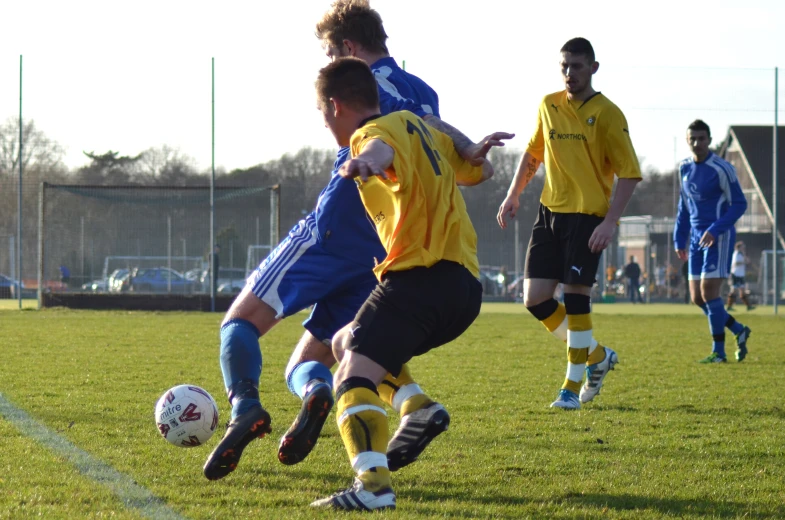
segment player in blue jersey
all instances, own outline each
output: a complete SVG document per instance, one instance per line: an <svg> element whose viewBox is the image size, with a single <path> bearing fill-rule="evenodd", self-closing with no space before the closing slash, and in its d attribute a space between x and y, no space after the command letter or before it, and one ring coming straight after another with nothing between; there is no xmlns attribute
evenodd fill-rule
<svg viewBox="0 0 785 520"><path fill-rule="evenodd" d="M710 151L711 136L709 126L701 120L696 120L688 126L687 139L693 155L679 165L681 189L674 232L675 251L681 259L689 261L689 281L692 300L707 315L713 340L712 352L702 363L726 363L725 342L725 330L726 326L735 335L737 344L736 359L741 362L747 355L747 341L752 330L737 321L727 313L720 295L722 283L728 277L735 240L735 223L747 209L747 202L740 186L733 166Z"/></svg>
<svg viewBox="0 0 785 520"><path fill-rule="evenodd" d="M270 416L261 406L258 388L262 363L259 339L281 320L313 305L310 315L303 324L305 331L294 351L286 369L286 380L291 391L303 400L300 412L280 442L278 459L285 464L294 464L304 459L312 450L333 404L331 368L335 362L330 345L331 338L339 329L351 321L377 283L372 270L375 264L384 260L386 254L373 225L367 217L354 181L337 176L338 169L349 157L349 148L342 148L338 153L329 184L321 191L315 210L299 223L249 278L246 286L225 316L221 328L220 361L228 396L232 406L232 417L222 440L209 457L204 468L204 475L210 480L220 479L235 469L245 447L254 439L270 432ZM338 0L317 25L317 36L322 40L331 59L346 55L356 56L371 65L378 83L382 112L410 110L451 136L458 151L464 158L481 163L490 146L503 145L500 139L512 138L512 134L494 133L476 144L439 119L438 96L422 80L400 69L388 53L381 18L364 0ZM389 375L378 388L382 398L402 415L401 425L389 443L390 468L398 469L412 462L432 439L447 428L450 419L444 407L430 399L413 380L405 365L397 379Z"/></svg>

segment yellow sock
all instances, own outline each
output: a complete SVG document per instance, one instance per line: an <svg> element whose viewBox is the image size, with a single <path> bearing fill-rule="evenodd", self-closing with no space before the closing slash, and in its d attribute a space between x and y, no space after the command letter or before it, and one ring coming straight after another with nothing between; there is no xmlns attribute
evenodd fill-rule
<svg viewBox="0 0 785 520"><path fill-rule="evenodd" d="M559 303L554 313L541 321L541 322L549 332L562 341L566 341L567 337L567 327L566 310L564 304Z"/></svg>
<svg viewBox="0 0 785 520"><path fill-rule="evenodd" d="M587 362L590 366L601 362L605 360L606 355L605 348L600 345L598 345L599 348L590 349L590 351Z"/></svg>
<svg viewBox="0 0 785 520"><path fill-rule="evenodd" d="M366 490L376 491L391 486L390 472L387 465L388 423L382 401L376 393L366 387L353 387L341 395L336 406L336 412L339 430L353 468L364 485Z"/></svg>
<svg viewBox="0 0 785 520"><path fill-rule="evenodd" d="M384 402L404 416L414 411L421 409L434 402L421 389L412 378L410 370L407 364L404 364L398 377L394 377L389 372L378 386L379 396Z"/></svg>
<svg viewBox="0 0 785 520"><path fill-rule="evenodd" d="M568 335L567 339L568 349L568 361L567 372L563 389L567 389L575 393L579 393L584 372L589 353L589 349L592 343L592 323L590 314L571 314L567 316L568 318Z"/></svg>

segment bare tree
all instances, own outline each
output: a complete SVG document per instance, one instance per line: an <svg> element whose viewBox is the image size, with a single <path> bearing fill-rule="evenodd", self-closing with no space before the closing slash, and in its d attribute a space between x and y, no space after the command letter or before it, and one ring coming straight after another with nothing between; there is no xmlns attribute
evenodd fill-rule
<svg viewBox="0 0 785 520"><path fill-rule="evenodd" d="M188 155L182 154L179 150L168 145L163 145L158 147L152 147L141 153L139 163L140 173L154 183L185 186L197 172L194 159Z"/></svg>
<svg viewBox="0 0 785 520"><path fill-rule="evenodd" d="M22 136L22 165L23 169L35 166L41 171L54 170L62 170L64 167L62 162L65 152L64 148L55 141L51 140L40 130L36 127L33 120L24 121ZM0 176L8 176L19 170L19 117L12 117L0 126Z"/></svg>

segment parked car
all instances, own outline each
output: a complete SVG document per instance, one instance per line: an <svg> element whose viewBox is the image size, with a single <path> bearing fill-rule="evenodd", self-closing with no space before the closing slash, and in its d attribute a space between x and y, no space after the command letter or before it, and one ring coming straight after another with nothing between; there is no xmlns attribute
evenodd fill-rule
<svg viewBox="0 0 785 520"><path fill-rule="evenodd" d="M196 269L191 269L183 273L186 279L196 282L200 282L199 281L203 273L203 268L194 268Z"/></svg>
<svg viewBox="0 0 785 520"><path fill-rule="evenodd" d="M23 289L25 284L21 284L17 281L5 275L0 274L0 298L14 298L18 296L17 289L21 287Z"/></svg>
<svg viewBox="0 0 785 520"><path fill-rule="evenodd" d="M82 291L99 292L107 292L109 284L107 279L97 279L90 282L86 283L81 286Z"/></svg>
<svg viewBox="0 0 785 520"><path fill-rule="evenodd" d="M230 268L219 268L217 284L217 292L232 293L239 292L244 287L247 276L245 269L241 268ZM203 270L200 280L202 291L210 293L210 285L211 274L208 269Z"/></svg>
<svg viewBox="0 0 785 520"><path fill-rule="evenodd" d="M246 282L244 278L241 280L236 280L229 282L221 284L217 287L217 292L221 294L239 294L245 286Z"/></svg>
<svg viewBox="0 0 785 520"><path fill-rule="evenodd" d="M154 268L137 268L132 271L127 281L128 290L135 292L141 292L164 293L170 292L175 293L190 293L194 291L194 282L187 280L180 272L164 267L158 267Z"/></svg>
<svg viewBox="0 0 785 520"><path fill-rule="evenodd" d="M128 279L131 270L126 268L121 268L113 271L108 278L107 283L107 288L109 292L121 292L128 289L127 283L124 284Z"/></svg>

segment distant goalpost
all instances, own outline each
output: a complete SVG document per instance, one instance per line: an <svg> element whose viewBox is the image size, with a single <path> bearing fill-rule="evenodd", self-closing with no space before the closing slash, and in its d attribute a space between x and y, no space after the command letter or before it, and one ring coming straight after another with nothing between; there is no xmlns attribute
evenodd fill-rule
<svg viewBox="0 0 785 520"><path fill-rule="evenodd" d="M775 298L779 301L785 297L785 278L778 276L779 289L772 287L772 272L774 267L773 256L773 250L769 249L761 252L760 268L759 275L759 285L761 286L762 298L761 304L766 305L770 305L774 303ZM777 253L778 264L777 266L780 273L785 272L785 251L779 250Z"/></svg>
<svg viewBox="0 0 785 520"><path fill-rule="evenodd" d="M42 183L39 195L38 289L40 306L59 305L87 308L108 308L115 304L131 309L137 302L147 309L155 309L157 299L165 309L198 308L187 300L204 300L203 287L194 283L195 291L176 290L169 284L158 284L157 276L167 278L166 270L185 273L198 269L201 274L209 265L214 246L211 242L211 210L214 216L216 234L215 241L221 245L221 267L232 267L232 258L245 258L248 272L278 243L280 234L280 186L214 186L214 205L212 211L210 186L133 186L70 185ZM111 297L96 280L107 280L116 269L149 269L148 276L154 276L152 294L142 294L142 290L129 290L120 297L116 293ZM71 278L65 283L59 282L69 273Z"/></svg>

